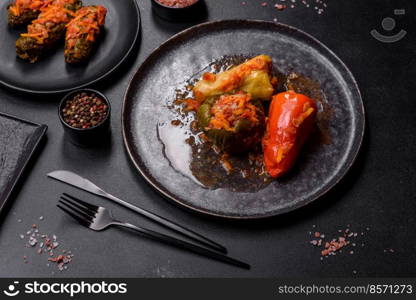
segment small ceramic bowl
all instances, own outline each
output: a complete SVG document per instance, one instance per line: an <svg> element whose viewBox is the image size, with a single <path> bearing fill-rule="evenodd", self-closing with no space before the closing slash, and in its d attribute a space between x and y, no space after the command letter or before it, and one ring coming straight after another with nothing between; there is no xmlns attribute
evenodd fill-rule
<svg viewBox="0 0 416 300"><path fill-rule="evenodd" d="M153 9L156 14L160 17L167 20L172 21L186 21L196 19L202 10L203 4L203 0L199 0L187 6L181 7L173 7L165 5L161 3L157 0L151 0Z"/></svg>
<svg viewBox="0 0 416 300"><path fill-rule="evenodd" d="M59 118L63 126L65 133L70 139L74 144L82 146L91 146L97 144L101 144L105 142L108 137L110 121L111 109L110 104L108 100L103 94L98 91L91 89L79 89L71 92L64 97L61 101L59 106L58 111ZM107 113L105 117L101 122L94 126L85 129L73 127L67 123L64 119L62 111L66 102L78 94L82 94L80 93L94 94L105 102L107 106Z"/></svg>

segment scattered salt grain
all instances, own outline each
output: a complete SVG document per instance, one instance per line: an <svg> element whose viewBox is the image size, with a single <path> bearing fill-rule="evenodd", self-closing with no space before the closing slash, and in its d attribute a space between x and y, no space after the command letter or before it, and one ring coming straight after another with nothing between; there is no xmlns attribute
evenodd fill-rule
<svg viewBox="0 0 416 300"><path fill-rule="evenodd" d="M295 0L290 0L290 5L281 4L288 1L284 0L280 0L280 3L276 3L274 6L277 10L281 11L289 7L292 9L303 6L303 7L308 8L313 8L313 9L316 13L320 15L324 13L326 8L327 8L327 3L323 0L314 0L316 1L310 0L303 0L299 1Z"/></svg>
<svg viewBox="0 0 416 300"><path fill-rule="evenodd" d="M37 239L32 237L31 236L28 242L28 244L32 247L34 247L37 243Z"/></svg>
<svg viewBox="0 0 416 300"><path fill-rule="evenodd" d="M275 4L274 6L277 10L282 11L288 7L284 4Z"/></svg>
<svg viewBox="0 0 416 300"><path fill-rule="evenodd" d="M343 248L348 246L357 247L356 239L359 233L351 231L349 223L345 229L339 229L337 230L340 235L337 238L325 239L325 234L317 231L312 231L314 232L309 231L309 236L311 236L315 239L310 240L310 244L318 247L322 247L321 250L321 260L323 260L323 257L334 256L338 253L342 253ZM347 253L354 254L354 250L349 250ZM316 224L311 227L316 228ZM360 245L364 246L364 242Z"/></svg>
<svg viewBox="0 0 416 300"><path fill-rule="evenodd" d="M54 258L54 249L59 248L60 244L56 235L52 235L52 239L48 237L49 236L40 232L38 226L35 224L33 224L30 229L25 233L28 238L26 245L26 247L35 247L37 244L38 246L35 252L41 255L45 252L48 257L48 261L47 266L49 267L51 262L56 263L57 268L61 271L68 269L67 265L71 262L74 255L69 251L63 250L61 254L57 254ZM27 257L23 256L24 263L28 263ZM19 234L20 239L24 239L25 235L23 234ZM38 220L43 220L44 218L42 215ZM54 273L52 271L52 276Z"/></svg>

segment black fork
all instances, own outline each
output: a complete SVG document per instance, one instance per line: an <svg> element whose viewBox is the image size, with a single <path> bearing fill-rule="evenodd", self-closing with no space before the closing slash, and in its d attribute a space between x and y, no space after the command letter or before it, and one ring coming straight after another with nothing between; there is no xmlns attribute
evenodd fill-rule
<svg viewBox="0 0 416 300"><path fill-rule="evenodd" d="M106 229L111 226L118 226L130 229L147 238L163 242L167 244L223 262L246 269L250 269L250 265L222 254L213 251L180 239L154 231L127 223L115 220L112 215L109 209L91 204L64 193L60 198L57 206L62 210L78 221L82 225L96 231L101 231Z"/></svg>

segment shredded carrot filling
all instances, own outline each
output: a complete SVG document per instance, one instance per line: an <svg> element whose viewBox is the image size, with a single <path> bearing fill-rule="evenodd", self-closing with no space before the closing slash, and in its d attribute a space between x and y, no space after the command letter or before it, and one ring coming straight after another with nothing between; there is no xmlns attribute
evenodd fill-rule
<svg viewBox="0 0 416 300"><path fill-rule="evenodd" d="M242 94L230 95L224 95L219 98L217 102L213 105L211 109L212 117L208 126L208 128L215 129L224 129L228 131L235 131L234 126L237 121L244 119L246 119L254 123L258 123L259 121L257 113L258 113L258 108L250 102L251 100L251 95L240 93Z"/></svg>
<svg viewBox="0 0 416 300"><path fill-rule="evenodd" d="M189 98L184 100L186 104L186 110L193 111L197 111L200 106L201 106L201 102L196 100L192 98Z"/></svg>
<svg viewBox="0 0 416 300"><path fill-rule="evenodd" d="M39 44L43 44L48 37L51 29L58 25L63 23L65 24L69 22L71 18L74 14L73 12L61 6L55 5L50 5L49 7L42 11L38 18L31 23L28 27L28 32L20 35L23 37L31 37L36 39Z"/></svg>
<svg viewBox="0 0 416 300"><path fill-rule="evenodd" d="M40 11L43 9L47 8L51 4L55 5L64 6L67 4L73 4L77 1L75 0L15 0L14 4L10 6L9 11L15 16L19 16L23 13L29 11Z"/></svg>
<svg viewBox="0 0 416 300"><path fill-rule="evenodd" d="M102 6L89 6L82 8L77 12L75 18L71 22L67 24L67 31L66 35L67 45L66 51L74 48L78 40L85 37L87 41L94 42L100 32L100 28L104 25L105 21L105 17L107 12L106 8Z"/></svg>

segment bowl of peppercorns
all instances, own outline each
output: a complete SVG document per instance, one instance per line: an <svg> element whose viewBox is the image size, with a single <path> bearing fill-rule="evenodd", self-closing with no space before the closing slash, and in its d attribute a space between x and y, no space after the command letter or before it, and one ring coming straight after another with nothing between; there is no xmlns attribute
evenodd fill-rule
<svg viewBox="0 0 416 300"><path fill-rule="evenodd" d="M59 106L59 117L66 133L70 138L73 143L80 145L91 145L104 142L109 130L111 108L108 99L101 93L95 90L89 89L81 89L68 93L62 100Z"/></svg>

